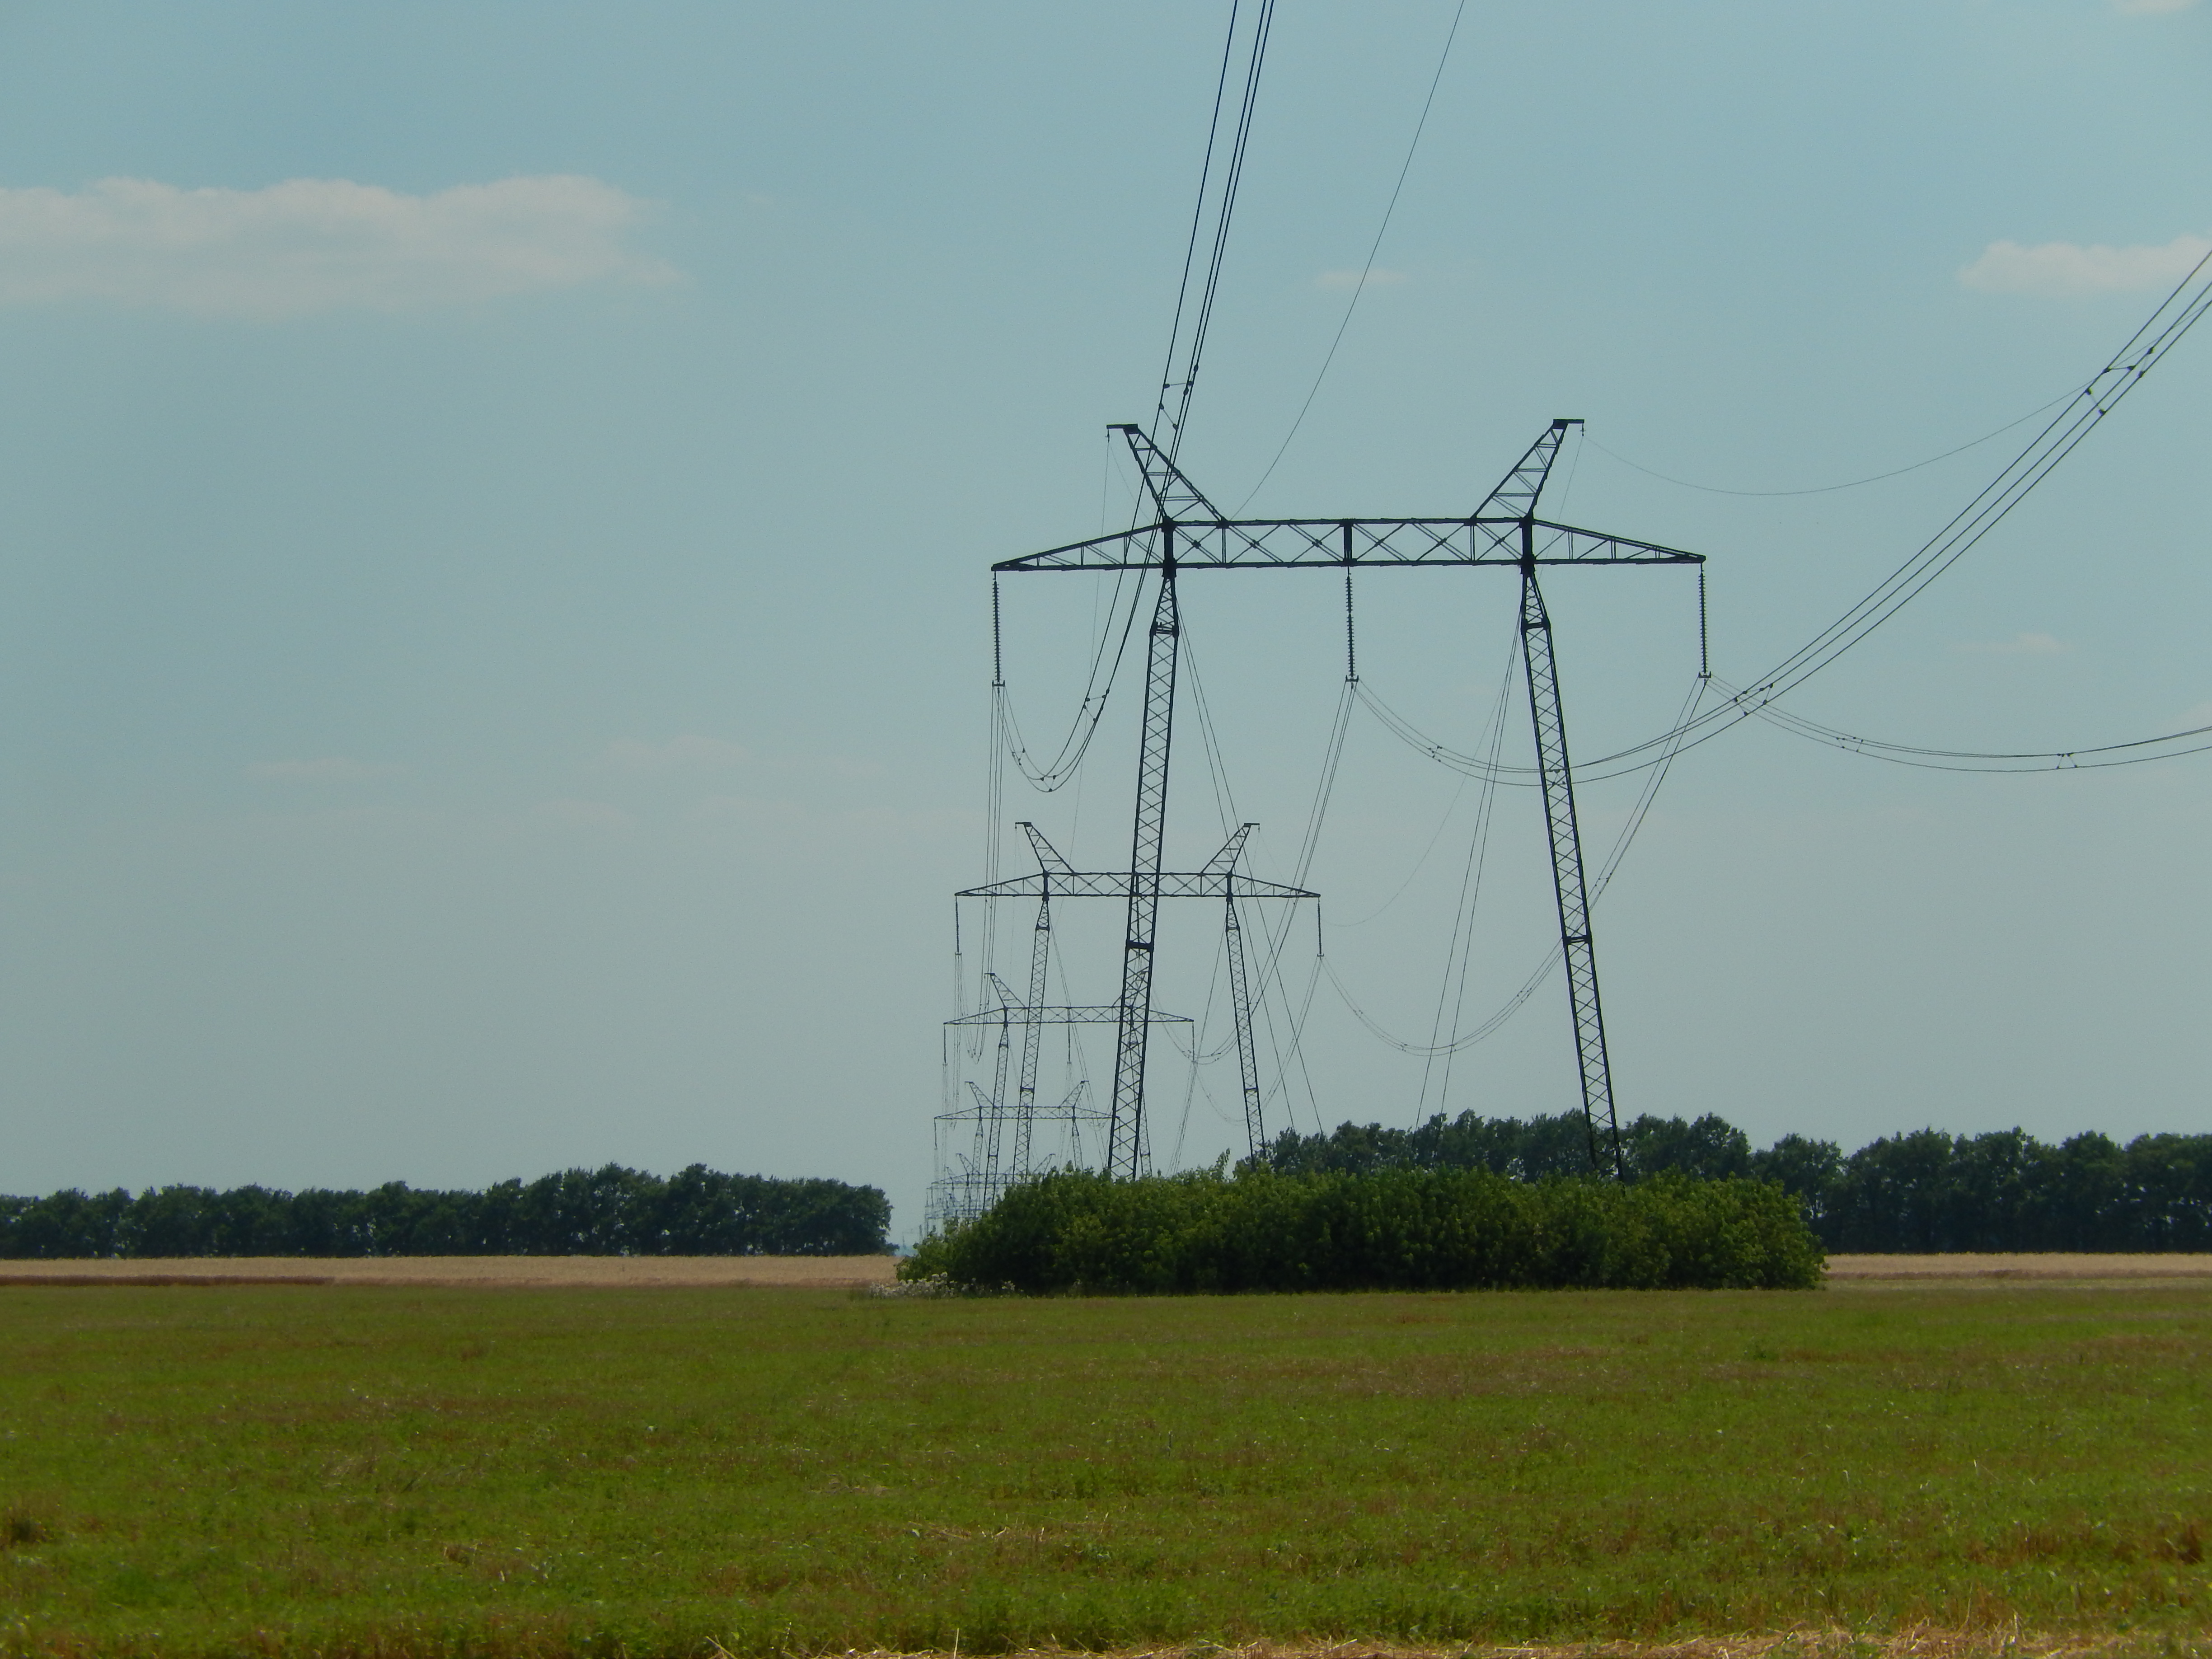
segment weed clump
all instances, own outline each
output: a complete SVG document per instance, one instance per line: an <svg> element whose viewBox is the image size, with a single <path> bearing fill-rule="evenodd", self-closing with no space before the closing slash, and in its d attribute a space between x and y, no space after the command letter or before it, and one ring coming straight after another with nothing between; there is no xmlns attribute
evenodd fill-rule
<svg viewBox="0 0 2212 1659"><path fill-rule="evenodd" d="M52 1533L49 1525L37 1516L21 1510L12 1509L0 1513L0 1549L37 1545L52 1541Z"/></svg>

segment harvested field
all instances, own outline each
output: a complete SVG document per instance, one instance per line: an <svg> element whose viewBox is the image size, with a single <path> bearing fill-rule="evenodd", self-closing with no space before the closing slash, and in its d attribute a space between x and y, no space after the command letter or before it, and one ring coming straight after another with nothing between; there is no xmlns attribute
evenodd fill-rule
<svg viewBox="0 0 2212 1659"><path fill-rule="evenodd" d="M1838 1285L1904 1282L1999 1285L2015 1282L2075 1283L2119 1285L2175 1280L2212 1279L2212 1254L2040 1254L1961 1253L1950 1255L1832 1255L1827 1260L1827 1282Z"/></svg>
<svg viewBox="0 0 2212 1659"><path fill-rule="evenodd" d="M848 1288L892 1282L896 1261L891 1256L503 1256L336 1258L271 1257L26 1261L0 1261L0 1285L157 1286L207 1285L443 1286L476 1288L644 1288L742 1286Z"/></svg>

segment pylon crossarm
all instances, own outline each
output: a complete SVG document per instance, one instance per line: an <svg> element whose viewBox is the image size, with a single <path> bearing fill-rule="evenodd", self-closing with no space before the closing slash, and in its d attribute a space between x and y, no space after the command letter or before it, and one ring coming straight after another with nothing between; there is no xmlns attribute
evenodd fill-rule
<svg viewBox="0 0 2212 1659"><path fill-rule="evenodd" d="M1089 1024L1113 1024L1118 1022L1121 1011L1118 1004L1088 1006L1015 1006L961 1017L944 1022L949 1028L1030 1023L1043 1025ZM1190 1017L1156 1011L1148 1015L1152 1024L1192 1024Z"/></svg>
<svg viewBox="0 0 2212 1659"><path fill-rule="evenodd" d="M1706 562L1703 555L1534 518L1528 521L1533 535L1535 563L1539 565L1636 564L1681 564L1701 565Z"/></svg>
<svg viewBox="0 0 2212 1659"><path fill-rule="evenodd" d="M956 898L1044 897L1048 892L1052 898L1128 898L1132 882L1128 872L1073 872L1064 874L1034 873L958 892ZM1167 898L1311 899L1319 896L1314 891L1235 873L1203 871L1160 873L1157 896Z"/></svg>
<svg viewBox="0 0 2212 1659"><path fill-rule="evenodd" d="M1523 524L1534 529L1539 564L1700 564L1703 555L1547 520L1478 516L1458 518L1164 521L1057 547L994 565L994 572L1145 570L1160 568L1170 529L1177 572L1213 568L1325 568L1486 565L1519 568L1524 560Z"/></svg>

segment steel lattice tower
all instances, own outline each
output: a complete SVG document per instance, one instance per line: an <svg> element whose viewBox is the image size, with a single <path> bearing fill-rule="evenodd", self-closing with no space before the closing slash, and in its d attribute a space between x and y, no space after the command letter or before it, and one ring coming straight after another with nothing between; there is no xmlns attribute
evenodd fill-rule
<svg viewBox="0 0 2212 1659"><path fill-rule="evenodd" d="M1462 518L1233 520L1219 511L1139 427L1121 425L1156 514L1151 523L995 564L994 572L1156 571L1159 584L1150 633L1129 872L1115 892L1128 902L1115 1079L1108 1130L1108 1173L1124 1177L1139 1174L1148 1163L1145 1091L1157 904L1174 884L1161 873L1181 626L1177 581L1194 571L1224 569L1341 569L1458 566L1513 568L1521 577L1520 629L1592 1166L1620 1163L1619 1135L1551 621L1537 578L1540 566L1703 565L1701 555L1540 519L1537 506L1572 420L1554 420L1474 513ZM1233 884L1225 888L1232 977L1240 1009L1239 1051L1249 1132L1257 1148L1261 1129ZM1598 1146L1601 1124L1610 1158Z"/></svg>
<svg viewBox="0 0 2212 1659"><path fill-rule="evenodd" d="M1126 953L1139 963L1135 1005L1126 976L1122 1000L1098 1006L1048 1006L1043 1001L1053 905L1071 899L1118 899L1136 915L1140 896L1148 929L1162 900L1205 899L1220 902L1231 969L1231 1011L1250 1154L1265 1155L1265 1139L1239 905L1260 901L1314 899L1310 890L1252 878L1238 869L1254 825L1242 824L1197 871L1087 872L1075 870L1032 823L1020 823L1039 864L1036 873L963 890L958 899L1033 898L1037 901L1027 1002L1020 1001L994 974L988 978L1000 1006L946 1023L952 1031L996 1027L999 1044L990 1093L970 1083L971 1106L940 1115L939 1126L969 1133L973 1148L964 1173L943 1175L932 1191L929 1222L965 1218L988 1208L1008 1185L1042 1172L1033 1157L1033 1126L1041 1120L1103 1126L1108 1168L1127 1175L1144 1167L1141 1104L1126 1115L1085 1107L1081 1086L1056 1109L1041 1111L1036 1101L1036 1056L1047 1026L1112 1024L1117 1030L1117 1058L1127 1053L1126 1032L1139 1024L1137 1077L1141 1077L1142 1035L1156 1024L1191 1024L1187 1017L1164 1012L1150 1006L1148 951ZM1006 1088L1018 1029L1020 1056L1015 1091L1010 1101ZM1011 1157L1005 1151L1006 1129L1012 1128ZM1115 1129L1133 1125L1132 1132L1117 1139Z"/></svg>

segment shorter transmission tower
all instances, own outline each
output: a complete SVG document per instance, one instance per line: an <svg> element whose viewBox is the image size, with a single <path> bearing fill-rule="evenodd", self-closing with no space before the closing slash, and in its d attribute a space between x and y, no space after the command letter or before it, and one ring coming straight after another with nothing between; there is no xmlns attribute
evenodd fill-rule
<svg viewBox="0 0 2212 1659"><path fill-rule="evenodd" d="M989 1090L969 1080L969 1102L938 1117L938 1177L930 1188L924 1225L933 1229L982 1213L1012 1185L1057 1167L1088 1167L1086 1135L1096 1137L1101 1163L1111 1158L1111 1113L1090 1105L1088 1080L1079 1081L1056 1108L1038 1109L1037 1075L1043 1030L1049 1026L1111 1025L1125 1044L1131 1023L1127 1002L1097 1006L1054 1006L1045 1003L1054 901L1079 898L1130 900L1134 884L1130 872L1077 872L1031 823L1019 823L1039 864L1036 873L961 891L957 899L1036 899L1026 997L1018 997L995 973L986 976L996 1005L946 1023L957 1040L990 1028L999 1033ZM1255 824L1242 824L1199 871L1157 872L1146 884L1149 898L1210 899L1221 903L1234 1031L1249 1149L1254 1158L1265 1157L1266 1136L1252 1024L1251 986L1239 901L1317 898L1316 892L1244 876L1237 869ZM1058 1158L1042 1151L1036 1132L1040 1123L1060 1127ZM1193 1023L1187 1018L1152 1009L1147 1003L1140 1025ZM1139 1143L1129 1153L1138 1168L1149 1164L1149 1146Z"/></svg>

